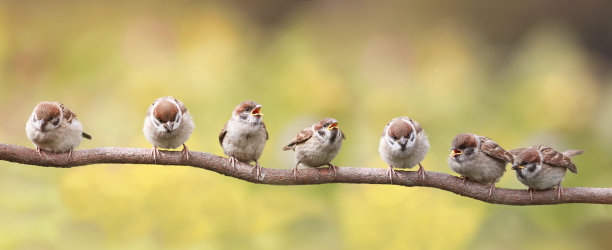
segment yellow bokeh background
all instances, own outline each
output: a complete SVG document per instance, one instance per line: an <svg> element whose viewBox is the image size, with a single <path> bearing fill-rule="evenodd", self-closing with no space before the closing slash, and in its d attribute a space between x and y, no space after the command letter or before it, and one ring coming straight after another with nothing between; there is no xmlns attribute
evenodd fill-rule
<svg viewBox="0 0 612 250"><path fill-rule="evenodd" d="M386 168L377 151L381 130L392 117L409 116L420 122L429 136L432 147L423 164L427 170L453 174L445 163L451 140L457 133L468 132L489 136L507 149L545 143L559 150L586 149L587 153L574 159L580 174L567 174L564 186L611 187L612 173L609 149L612 145L612 72L605 54L586 45L583 34L562 17L523 18L530 4L507 5L506 21L476 11L478 0L464 6L439 0L374 2L334 1L265 1L260 2L134 1L9 1L0 3L0 112L5 115L0 127L0 143L32 146L25 136L25 122L38 101L60 101L76 112L93 140L83 142L79 148L112 147L151 147L141 133L146 108L158 97L172 95L183 101L194 117L196 129L187 143L191 150L223 154L217 138L233 107L245 99L260 102L270 137L260 161L265 168L291 168L294 163L293 153L280 150L299 130L327 116L338 119L347 139L334 163L341 166ZM478 249L603 249L612 244L612 208L602 205L574 204L522 207L488 204L432 188L377 185L334 184L303 186L272 186L253 184L188 166L119 165L103 164L66 169L36 167L0 161L0 249ZM497 186L524 189L510 169ZM533 20L527 25L517 25L513 20Z"/></svg>

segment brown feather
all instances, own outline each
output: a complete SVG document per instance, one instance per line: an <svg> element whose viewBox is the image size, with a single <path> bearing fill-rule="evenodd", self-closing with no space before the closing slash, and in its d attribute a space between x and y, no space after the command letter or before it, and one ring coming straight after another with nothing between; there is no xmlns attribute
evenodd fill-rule
<svg viewBox="0 0 612 250"><path fill-rule="evenodd" d="M175 118L179 111L177 107L174 103L169 100L165 99L163 99L159 101L159 102L155 107L153 111L153 113L154 117L160 120L165 123L165 122L174 121Z"/></svg>
<svg viewBox="0 0 612 250"><path fill-rule="evenodd" d="M453 140L452 145L452 149L467 148L475 148L478 146L478 142L476 136L472 134L464 133L460 134L458 134Z"/></svg>
<svg viewBox="0 0 612 250"><path fill-rule="evenodd" d="M576 173L577 173L577 168L574 164L569 157L549 147L542 145L538 145L533 147L539 150L543 157L543 161L548 164L556 166L564 167L568 168L571 172Z"/></svg>
<svg viewBox="0 0 612 250"><path fill-rule="evenodd" d="M266 133L266 140L270 139L269 138L269 136L265 123L262 122L262 124L263 128Z"/></svg>
<svg viewBox="0 0 612 250"><path fill-rule="evenodd" d="M296 144L297 145L305 142L312 137L313 133L313 131L311 127L309 127L305 129L298 133L294 139L290 141L290 143L284 147L283 146L283 150L288 150L295 149Z"/></svg>
<svg viewBox="0 0 612 250"><path fill-rule="evenodd" d="M526 162L529 163L534 163L539 164L542 160L539 153L537 149L531 148L527 148L529 149L524 149L520 154L520 156L515 157L522 162L517 162L518 164L522 164Z"/></svg>
<svg viewBox="0 0 612 250"><path fill-rule="evenodd" d="M524 151L528 149L529 148L516 148L518 149L514 149L507 151L515 157L522 153Z"/></svg>
<svg viewBox="0 0 612 250"><path fill-rule="evenodd" d="M502 160L509 163L513 163L514 159L514 157L510 153L505 150L494 141L487 137L481 136L480 137L481 144L480 145L480 150L486 154L497 159Z"/></svg>
<svg viewBox="0 0 612 250"><path fill-rule="evenodd" d="M182 102L177 99L173 97L169 96L168 98L170 98L174 100L179 106L180 109L183 114L187 112L187 110L186 106Z"/></svg>
<svg viewBox="0 0 612 250"><path fill-rule="evenodd" d="M389 126L388 131L388 135L392 137L399 138L405 137L409 137L412 132L412 126L407 122L403 120L402 121L398 121L394 122Z"/></svg>
<svg viewBox="0 0 612 250"><path fill-rule="evenodd" d="M36 117L41 120L48 121L49 121L55 117L59 116L61 112L60 108L58 107L57 103L49 102L41 102L37 105L36 110Z"/></svg>
<svg viewBox="0 0 612 250"><path fill-rule="evenodd" d="M564 151L563 154L571 158L571 157L583 154L586 151L582 150L566 150L568 151Z"/></svg>
<svg viewBox="0 0 612 250"><path fill-rule="evenodd" d="M223 147L223 141L227 133L227 129L229 121L224 125L224 126L219 135L219 142Z"/></svg>
<svg viewBox="0 0 612 250"><path fill-rule="evenodd" d="M238 115L243 112L246 108L250 108L253 109L258 105L256 102L248 100L246 100L237 105L234 110L234 114L237 115Z"/></svg>
<svg viewBox="0 0 612 250"><path fill-rule="evenodd" d="M60 103L61 104L59 104L62 110L63 115L63 119L69 124L71 124L74 117L75 118L76 118L76 114L69 109L64 106L64 105Z"/></svg>

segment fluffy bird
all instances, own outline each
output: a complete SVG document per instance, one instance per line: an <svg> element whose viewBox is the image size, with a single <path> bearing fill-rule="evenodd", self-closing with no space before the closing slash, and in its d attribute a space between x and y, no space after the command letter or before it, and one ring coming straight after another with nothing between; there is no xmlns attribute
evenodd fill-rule
<svg viewBox="0 0 612 250"><path fill-rule="evenodd" d="M557 185L557 193L559 200L563 192L561 184L564 178L567 168L573 173L577 173L577 168L570 158L585 152L582 150L569 150L561 153L549 147L542 145L537 145L530 148L515 149L510 151L515 157L515 161L511 169L516 171L517 178L522 183L527 186L531 199L533 190L543 190L552 188Z"/></svg>
<svg viewBox="0 0 612 250"><path fill-rule="evenodd" d="M393 183L393 176L395 172L394 168L411 168L419 164L418 174L424 179L426 174L424 169L420 163L428 152L430 145L426 135L419 123L407 117L398 117L391 120L385 127L379 143L379 152L382 158L389 166L388 173L391 183Z"/></svg>
<svg viewBox="0 0 612 250"><path fill-rule="evenodd" d="M297 179L298 169L298 165L302 164L308 167L319 167L325 165L329 166L329 169L334 172L334 178L336 174L336 167L331 162L341 149L342 141L346 139L345 135L341 131L338 126L338 121L332 118L326 118L304 129L282 149L285 150L295 150L296 164L292 171L295 179Z"/></svg>
<svg viewBox="0 0 612 250"><path fill-rule="evenodd" d="M174 97L169 96L159 98L152 103L148 109L144 122L143 132L145 137L153 146L151 153L155 162L160 154L158 148L173 149L183 146L182 153L185 158L189 160L189 151L184 142L189 138L195 127L194 123L190 114L185 105Z"/></svg>
<svg viewBox="0 0 612 250"><path fill-rule="evenodd" d="M450 155L447 161L450 168L463 177L470 180L485 184L490 184L489 197L495 188L495 184L501 178L506 170L506 165L513 162L513 156L488 137L480 136L473 134L464 133L456 136L452 142L451 151Z"/></svg>
<svg viewBox="0 0 612 250"><path fill-rule="evenodd" d="M36 147L37 151L41 154L45 151L57 153L69 152L69 157L71 157L73 151L81 142L83 138L91 139L91 136L83 132L83 126L76 117L76 114L62 104L57 102L40 102L34 109L29 119L26 124L26 134L29 139Z"/></svg>
<svg viewBox="0 0 612 250"><path fill-rule="evenodd" d="M261 171L261 167L258 161L263 151L265 144L269 137L266 127L262 119L261 105L253 101L244 101L236 106L229 121L225 125L219 135L219 142L224 152L229 158L230 163L234 169L237 161L246 163L255 162L253 169L259 178Z"/></svg>

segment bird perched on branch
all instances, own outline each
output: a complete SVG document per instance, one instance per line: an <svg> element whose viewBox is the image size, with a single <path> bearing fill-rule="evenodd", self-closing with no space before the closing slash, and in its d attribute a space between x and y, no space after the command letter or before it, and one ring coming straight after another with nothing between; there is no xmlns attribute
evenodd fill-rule
<svg viewBox="0 0 612 250"><path fill-rule="evenodd" d="M304 129L282 149L285 150L295 150L296 163L293 172L294 179L297 179L298 169L298 165L302 164L308 167L319 167L325 165L329 166L329 169L334 172L334 177L335 177L337 169L331 162L341 149L342 141L346 139L345 135L341 131L338 126L338 121L332 118L326 118Z"/></svg>
<svg viewBox="0 0 612 250"><path fill-rule="evenodd" d="M230 163L234 169L237 161L246 163L255 162L253 169L259 178L261 171L261 167L258 160L262 153L266 142L269 138L267 130L262 118L261 107L263 106L253 101L244 101L236 106L229 121L225 125L219 135L219 140L224 152L229 158Z"/></svg>
<svg viewBox="0 0 612 250"><path fill-rule="evenodd" d="M379 143L379 152L382 158L389 166L388 173L391 183L393 183L393 175L395 175L395 170L392 168L411 168L419 164L418 173L425 179L426 172L420 163L424 158L430 147L429 142L425 133L419 123L408 117L398 117L391 120L385 127Z"/></svg>
<svg viewBox="0 0 612 250"><path fill-rule="evenodd" d="M529 148L514 149L510 151L514 156L515 161L511 169L516 171L516 174L519 181L528 187L531 198L533 190L543 190L552 188L557 185L557 193L559 200L563 192L561 182L563 181L567 168L573 173L577 173L577 168L570 158L585 152L582 150L569 150L562 153L558 152L551 148L543 145L536 145Z"/></svg>
<svg viewBox="0 0 612 250"><path fill-rule="evenodd" d="M492 192L495 188L495 184L503 175L506 170L506 165L513 162L513 156L501 147L494 141L487 137L464 133L456 136L452 143L450 156L447 161L450 168L464 178L481 183L490 185L489 196L491 196Z"/></svg>
<svg viewBox="0 0 612 250"><path fill-rule="evenodd" d="M195 127L194 123L190 114L185 105L174 97L169 96L167 97L160 97L151 104L146 114L143 130L145 138L154 145L151 152L155 162L160 154L158 148L174 149L183 146L182 153L187 160L189 159L189 151L184 142L189 138Z"/></svg>
<svg viewBox="0 0 612 250"><path fill-rule="evenodd" d="M74 149L79 145L83 138L91 139L91 136L84 132L82 125L76 117L76 114L62 104L57 102L40 102L35 108L26 124L26 133L29 140L33 142L36 147L37 151L41 154L45 151L57 153L69 152L70 158Z"/></svg>

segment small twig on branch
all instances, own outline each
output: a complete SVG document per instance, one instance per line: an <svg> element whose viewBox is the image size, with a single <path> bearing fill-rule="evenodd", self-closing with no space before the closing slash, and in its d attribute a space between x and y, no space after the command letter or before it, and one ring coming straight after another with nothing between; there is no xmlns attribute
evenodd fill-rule
<svg viewBox="0 0 612 250"><path fill-rule="evenodd" d="M374 184L384 184L391 185L385 168L339 167L335 176L326 168L316 169L312 168L302 169L297 180L294 179L290 169L263 168L260 179L252 172L252 166L241 163L236 165L236 170L232 169L227 158L203 152L190 151L191 155L188 160L184 158L180 151L161 151L161 155L157 160L157 165L179 165L190 166L210 170L228 176L254 183L274 185L304 185L334 183ZM393 185L399 185L408 187L419 186L436 188L489 203L512 205L542 205L572 203L612 204L612 188L592 188L582 187L564 188L564 193L561 199L557 199L557 195L550 190L534 192L532 199L526 189L521 190L497 188L489 198L489 186L469 181L463 182L462 178L443 173L429 171L424 181L419 177L416 171L396 171L398 176L394 178ZM119 148L113 147L76 150L69 160L68 153L60 154L47 153L41 156L35 149L0 143L0 160L38 166L66 168L96 164L154 164L154 160L149 149L137 148Z"/></svg>

